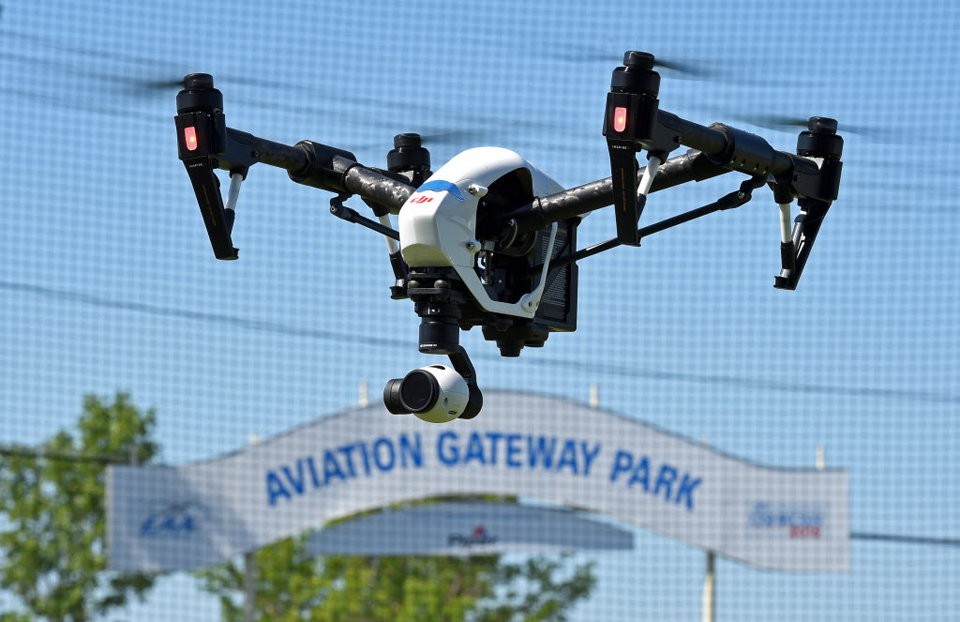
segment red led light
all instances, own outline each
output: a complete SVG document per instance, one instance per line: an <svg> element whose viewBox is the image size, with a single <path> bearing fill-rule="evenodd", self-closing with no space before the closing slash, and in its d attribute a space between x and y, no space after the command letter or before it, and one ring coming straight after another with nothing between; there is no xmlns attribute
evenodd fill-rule
<svg viewBox="0 0 960 622"><path fill-rule="evenodd" d="M615 108L613 124L615 132L622 133L626 129L627 123L627 109L624 107L617 107Z"/></svg>
<svg viewBox="0 0 960 622"><path fill-rule="evenodd" d="M184 128L184 137L186 146L189 151L195 151L198 147L198 142L197 137L196 130L194 126Z"/></svg>

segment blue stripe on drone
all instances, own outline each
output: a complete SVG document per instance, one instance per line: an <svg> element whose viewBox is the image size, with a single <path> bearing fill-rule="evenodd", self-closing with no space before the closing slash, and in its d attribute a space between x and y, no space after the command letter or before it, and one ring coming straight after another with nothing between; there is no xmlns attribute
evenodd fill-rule
<svg viewBox="0 0 960 622"><path fill-rule="evenodd" d="M417 192L429 191L440 192L444 191L448 192L460 201L464 201L464 197L459 188L453 183L441 180L434 180L423 184L417 190Z"/></svg>

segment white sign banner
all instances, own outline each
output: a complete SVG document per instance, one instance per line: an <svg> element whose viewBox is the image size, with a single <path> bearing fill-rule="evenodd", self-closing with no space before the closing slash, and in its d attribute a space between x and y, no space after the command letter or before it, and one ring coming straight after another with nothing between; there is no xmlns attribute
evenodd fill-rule
<svg viewBox="0 0 960 622"><path fill-rule="evenodd" d="M312 534L307 540L307 553L312 555L391 556L413 555L417 556L488 555L514 552L531 553L557 553L587 550L629 550L633 548L633 534L628 530L590 518L573 511L497 502L445 502L411 506L365 515L332 525Z"/></svg>
<svg viewBox="0 0 960 622"><path fill-rule="evenodd" d="M489 391L480 417L436 425L412 417L390 415L382 405L359 408L325 418L215 460L178 467L150 466L111 466L108 472L108 545L111 570L162 571L207 566L346 516L393 504L442 496L484 494L517 496L600 513L755 566L789 571L848 571L849 565L848 475L844 470L775 469L753 464L628 418L552 397Z"/></svg>

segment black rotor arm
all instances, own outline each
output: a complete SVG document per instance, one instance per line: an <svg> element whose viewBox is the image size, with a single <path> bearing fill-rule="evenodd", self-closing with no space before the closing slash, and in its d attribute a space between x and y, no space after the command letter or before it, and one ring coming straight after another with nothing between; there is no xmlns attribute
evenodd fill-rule
<svg viewBox="0 0 960 622"><path fill-rule="evenodd" d="M177 96L178 113L175 119L178 133L178 153L190 177L215 256L225 260L237 259L238 254L231 237L235 214L231 202L225 208L215 169L227 170L231 176L231 196L234 201L241 181L246 178L250 166L261 163L284 169L293 181L339 194L349 193L379 204L396 213L416 188L359 164L351 152L306 140L290 146L260 138L248 133L226 127L222 93L213 87L213 78L207 74L191 74L184 79L184 88Z"/></svg>
<svg viewBox="0 0 960 622"><path fill-rule="evenodd" d="M543 197L539 197L514 209L505 215L505 220L515 219L519 232L523 233L544 228L555 222L564 220L609 206L613 204L613 181L611 177L603 179ZM717 164L708 155L696 150L690 150L686 154L669 159L661 165L652 185L651 192L655 192L693 181L700 182L732 171ZM639 170L638 177L644 173L645 167Z"/></svg>
<svg viewBox="0 0 960 622"><path fill-rule="evenodd" d="M227 128L227 147L224 153L217 155L217 167L224 170L232 170L240 164L247 167L258 162L285 169L291 179L295 182L335 193L351 193L388 207L395 214L414 191L414 187L404 182L385 175L380 171L360 165L352 153L341 149L310 141L303 141L291 146L263 139L242 131Z"/></svg>
<svg viewBox="0 0 960 622"><path fill-rule="evenodd" d="M692 181L700 181L730 172L740 172L749 176L768 175L781 182L795 196L829 202L836 200L840 177L840 164L838 156L819 165L812 159L815 155L804 156L774 150L762 137L721 124L706 127L661 110L658 115L659 122L678 136L678 143L692 148L686 154L666 160L660 167L652 185L651 193ZM552 223L594 211L614 204L614 185L612 176L604 179L536 199L509 212L503 219L515 219L520 234L548 226ZM643 175L645 167L638 170L638 177Z"/></svg>

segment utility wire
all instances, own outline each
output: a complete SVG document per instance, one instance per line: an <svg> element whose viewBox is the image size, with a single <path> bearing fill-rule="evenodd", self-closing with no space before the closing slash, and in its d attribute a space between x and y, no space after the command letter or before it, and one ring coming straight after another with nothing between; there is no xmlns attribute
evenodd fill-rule
<svg viewBox="0 0 960 622"><path fill-rule="evenodd" d="M94 454L72 451L40 450L19 446L0 446L0 456L7 457L15 457L81 463L120 464L128 464L132 462L129 456L122 456L118 454Z"/></svg>
<svg viewBox="0 0 960 622"><path fill-rule="evenodd" d="M953 547L960 547L960 538L932 537L877 533L851 532L850 537L853 540L857 540L881 542L889 542L905 544L914 544Z"/></svg>
<svg viewBox="0 0 960 622"><path fill-rule="evenodd" d="M326 109L315 106L286 105L279 99L270 103L230 99L238 104L296 113L343 117L344 121L370 126L370 116L359 122L356 116L340 111L357 106L370 106L380 110L384 109L383 95L355 96L347 97L328 87L320 87L265 78L219 73L215 77L219 81L267 90L288 90L320 98L331 107ZM73 45L51 38L0 28L0 36L18 39L29 44L60 51L70 55L83 56L100 61L109 60L151 67L164 76L158 82L165 83L171 77L182 78L183 64L119 52ZM58 61L52 61L21 54L3 53L0 59L41 66L62 73L82 73L90 77L114 83L127 83L145 93L151 90L158 92L164 91L150 86L158 81L147 79L94 72ZM562 132L576 137L580 128L572 128L567 125L532 119L511 119L483 114L461 114L462 120L471 125L493 126L501 129L522 128L551 133ZM450 115L450 109L416 101L395 100L388 102L388 110L431 115ZM397 123L375 122L375 126L397 129ZM451 130L426 127L424 131L441 132ZM177 88L170 88L170 94L176 93Z"/></svg>
<svg viewBox="0 0 960 622"><path fill-rule="evenodd" d="M960 394L903 390L878 387L839 386L809 383L786 383L719 374L692 374L639 368L634 365L576 361L538 357L526 359L527 363L534 366L574 370L578 372L662 381L681 382L756 390L835 396L877 398L951 404L960 404ZM412 341L365 335L347 335L336 332L218 313L202 312L163 306L112 299L85 293L62 290L26 283L0 281L0 290L36 295L63 303L82 304L161 317L174 318L289 336L356 345L409 349ZM498 355L481 353L472 357L478 360L501 361Z"/></svg>

